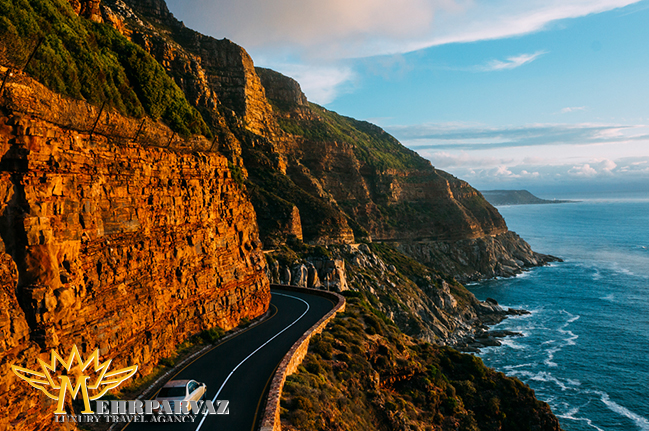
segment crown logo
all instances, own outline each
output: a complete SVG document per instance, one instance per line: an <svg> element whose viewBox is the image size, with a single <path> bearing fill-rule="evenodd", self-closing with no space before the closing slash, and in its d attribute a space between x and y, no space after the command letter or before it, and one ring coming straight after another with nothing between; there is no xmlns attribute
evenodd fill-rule
<svg viewBox="0 0 649 431"><path fill-rule="evenodd" d="M13 372L20 378L52 399L58 402L55 414L65 414L64 406L66 394L70 392L72 399L76 399L77 395L81 393L84 403L82 414L93 414L89 402L97 400L109 391L117 387L126 380L132 377L137 372L137 365L124 368L115 371L107 372L112 360L99 363L99 349L95 350L84 363L78 349L75 344L67 360L61 357L56 351L52 350L50 364L38 358L42 372L27 369L12 365ZM64 375L55 376L59 364L62 366L59 371L65 371ZM70 375L76 376L76 386L71 383ZM94 375L95 379L91 379L90 372ZM89 390L93 391L93 395L89 395Z"/></svg>

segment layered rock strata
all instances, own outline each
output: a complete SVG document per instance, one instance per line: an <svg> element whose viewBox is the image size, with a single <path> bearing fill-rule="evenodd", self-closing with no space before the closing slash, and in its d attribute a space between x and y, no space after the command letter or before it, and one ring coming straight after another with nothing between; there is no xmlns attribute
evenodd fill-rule
<svg viewBox="0 0 649 431"><path fill-rule="evenodd" d="M0 331L3 335L0 356L0 391L4 414L1 423L16 430L52 429L52 402L13 375L9 365L37 368L36 358L48 358L51 348L67 355L75 343L86 356L98 348L103 359L113 358L114 367L139 364L139 374L147 374L161 358L170 356L179 344L191 335L212 327L232 328L243 318L251 319L266 311L271 297L253 207L232 176L227 159L218 153L195 151L210 143L199 140L156 139L156 131L162 136L174 136L164 125L151 124L141 138L158 146L142 144L131 140L141 122L113 114L91 135L82 123L93 123L96 107L57 96L25 77L7 84L0 113L0 299L4 311L0 317Z"/></svg>

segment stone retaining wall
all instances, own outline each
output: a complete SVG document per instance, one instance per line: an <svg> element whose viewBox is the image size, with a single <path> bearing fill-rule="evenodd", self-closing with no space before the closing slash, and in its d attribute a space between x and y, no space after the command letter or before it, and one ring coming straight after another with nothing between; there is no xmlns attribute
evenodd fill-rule
<svg viewBox="0 0 649 431"><path fill-rule="evenodd" d="M280 412L280 402L282 389L286 379L286 377L294 373L303 360L307 353L310 340L313 336L321 332L331 320L335 317L338 312L344 311L345 307L345 299L343 296L333 292L292 286L280 285L271 285L271 287L289 291L302 292L325 297L332 299L337 302L333 309L308 330L304 334L299 340L298 339L284 357L277 369L273 378L270 388L264 415L261 422L260 431L281 431Z"/></svg>

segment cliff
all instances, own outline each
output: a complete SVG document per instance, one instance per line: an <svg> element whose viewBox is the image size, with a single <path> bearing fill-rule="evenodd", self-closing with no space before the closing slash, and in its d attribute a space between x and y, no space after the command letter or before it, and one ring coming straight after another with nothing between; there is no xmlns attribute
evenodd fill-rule
<svg viewBox="0 0 649 431"><path fill-rule="evenodd" d="M0 352L0 390L4 411L3 424L12 423L12 430L51 429L51 402L41 403L32 389L12 375L10 364L32 368L37 357L46 358L54 347L68 353L74 343L87 355L97 348L117 366L139 364L139 375L147 375L160 359L170 356L179 344L200 331L218 326L227 330L266 311L271 296L253 208L232 176L227 159L220 154L194 150L211 145L208 140L169 140L174 134L162 124L152 124L142 133L136 134L142 122L105 111L93 133L88 133L100 109L52 93L26 76L15 76L4 89L0 115L0 252L3 315L0 323L4 343Z"/></svg>
<svg viewBox="0 0 649 431"><path fill-rule="evenodd" d="M434 259L424 260L437 269L447 271L463 280L470 280L510 275L530 266L547 262L546 257L532 253L518 236L507 235L507 226L497 210L467 183L439 170L375 125L339 115L308 102L298 83L290 78L268 69L256 68L244 49L225 39L218 40L190 30L172 16L163 0L130 0L126 2L106 2L107 7L124 22L125 34L155 58L185 93L188 99L203 115L215 135L216 149L227 155L240 172L258 216L261 238L266 248L273 248L293 237L314 244L354 243L361 240L417 244L417 251L407 245L400 249L413 255L436 254L438 249L457 246L459 250L484 250L483 242L491 243L490 252L480 252L465 259L457 253L448 254L443 265L437 266ZM423 244L429 244L429 251L422 251ZM470 262L480 262L473 268Z"/></svg>
<svg viewBox="0 0 649 431"><path fill-rule="evenodd" d="M486 326L500 322L511 314L518 314L517 310L505 310L492 301L480 302L463 286L450 276L436 271L403 254L393 246L385 244L331 245L320 247L292 244L293 248L284 247L266 255L269 262L267 267L269 278L272 283L323 289L352 294L362 294L378 312L385 316L407 335L439 345L449 345L459 349L475 351L480 345L480 340L475 339L475 335L485 335Z"/></svg>

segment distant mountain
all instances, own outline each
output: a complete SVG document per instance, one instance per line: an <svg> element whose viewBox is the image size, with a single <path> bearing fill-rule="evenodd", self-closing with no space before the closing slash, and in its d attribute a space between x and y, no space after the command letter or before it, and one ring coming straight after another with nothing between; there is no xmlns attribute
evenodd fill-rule
<svg viewBox="0 0 649 431"><path fill-rule="evenodd" d="M487 191L481 191L484 198L491 204L495 206L504 205L516 205L539 204L552 204L573 202L575 201L563 200L550 200L542 199L525 190L489 190Z"/></svg>

